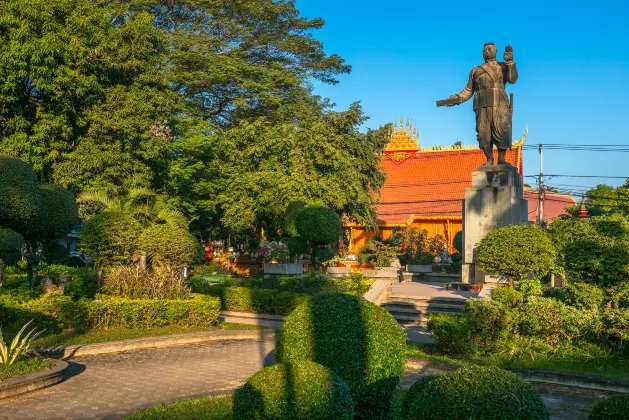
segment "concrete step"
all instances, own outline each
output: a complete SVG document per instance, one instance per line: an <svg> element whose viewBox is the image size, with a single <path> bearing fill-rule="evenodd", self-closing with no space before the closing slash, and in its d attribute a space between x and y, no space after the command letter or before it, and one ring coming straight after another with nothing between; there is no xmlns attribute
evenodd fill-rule
<svg viewBox="0 0 629 420"><path fill-rule="evenodd" d="M394 314L408 315L413 316L433 314L440 314L457 315L463 312L458 310L436 309L420 309L409 307L398 306L390 305L385 305L384 307L389 313Z"/></svg>
<svg viewBox="0 0 629 420"><path fill-rule="evenodd" d="M414 325L418 326L425 327L427 322L427 316L411 316L395 314L392 314L398 323L404 325Z"/></svg>
<svg viewBox="0 0 629 420"><path fill-rule="evenodd" d="M415 308L421 310L428 309L445 310L449 310L462 311L464 308L464 304L452 303L451 302L445 303L441 302L419 301L412 302L404 301L399 301L389 299L383 302L383 306L393 306L400 307Z"/></svg>
<svg viewBox="0 0 629 420"><path fill-rule="evenodd" d="M436 296L412 296L391 294L387 297L387 301L410 302L420 302L439 303L443 303L464 306L467 298Z"/></svg>

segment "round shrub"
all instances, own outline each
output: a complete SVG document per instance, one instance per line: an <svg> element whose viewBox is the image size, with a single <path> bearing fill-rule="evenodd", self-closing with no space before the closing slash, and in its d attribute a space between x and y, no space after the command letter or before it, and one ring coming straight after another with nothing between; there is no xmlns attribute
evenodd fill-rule
<svg viewBox="0 0 629 420"><path fill-rule="evenodd" d="M404 397L400 411L400 419L406 419L411 409L413 402L416 401L421 394L428 383L434 380L440 376L437 375L429 375L420 378L411 386Z"/></svg>
<svg viewBox="0 0 629 420"><path fill-rule="evenodd" d="M453 263L460 263L462 260L462 254L458 252L450 255L451 258Z"/></svg>
<svg viewBox="0 0 629 420"><path fill-rule="evenodd" d="M253 375L242 388L237 391L234 396L234 417L238 419L295 420L353 419L354 413L353 404L348 385L330 370L316 363L304 360L273 365Z"/></svg>
<svg viewBox="0 0 629 420"><path fill-rule="evenodd" d="M328 244L337 240L341 234L341 222L338 214L331 209L325 207L315 206L304 208L297 216L295 222L295 226L298 234L303 238L316 244Z"/></svg>
<svg viewBox="0 0 629 420"><path fill-rule="evenodd" d="M306 203L303 201L294 201L289 204L285 212L284 221L284 230L288 235L293 237L298 236L297 230L295 225L296 219L300 212L306 207Z"/></svg>
<svg viewBox="0 0 629 420"><path fill-rule="evenodd" d="M5 156L0 156L0 199L0 222L11 223L22 223L37 213L40 203L40 191L36 175L29 165L17 158Z"/></svg>
<svg viewBox="0 0 629 420"><path fill-rule="evenodd" d="M528 301L516 308L513 313L517 327L521 335L538 338L543 340L551 344L555 344L565 339L570 339L581 335L587 327L584 323L586 320L586 314L557 300L552 298L536 297L530 297Z"/></svg>
<svg viewBox="0 0 629 420"><path fill-rule="evenodd" d="M10 229L0 228L0 259L2 259L5 264L12 265L16 263L20 260L22 247L24 246L24 238L18 233Z"/></svg>
<svg viewBox="0 0 629 420"><path fill-rule="evenodd" d="M334 258L337 254L331 247L318 247L320 248L315 248L314 252L315 258L318 262L323 263L330 260Z"/></svg>
<svg viewBox="0 0 629 420"><path fill-rule="evenodd" d="M78 222L78 207L74 195L70 191L55 185L41 185L40 192L41 199L39 209L35 217L31 218L29 221L28 231L31 232L40 239L55 239L63 236L69 233Z"/></svg>
<svg viewBox="0 0 629 420"><path fill-rule="evenodd" d="M514 374L495 367L483 366L472 366L459 369L449 374L427 380L422 380L411 388L404 404L407 410L404 420L439 420L443 419L456 420L485 419L549 419L550 415L536 391Z"/></svg>
<svg viewBox="0 0 629 420"><path fill-rule="evenodd" d="M485 272L493 273L516 280L522 279L529 273L549 272L554 269L557 253L549 235L543 230L535 226L524 226L513 225L500 228L490 232L477 246L476 265Z"/></svg>
<svg viewBox="0 0 629 420"><path fill-rule="evenodd" d="M490 350L495 343L501 339L509 336L512 320L510 312L505 306L493 300L481 299L469 299L466 303L465 310L468 316L468 322L470 326L470 332L475 346L481 351Z"/></svg>
<svg viewBox="0 0 629 420"><path fill-rule="evenodd" d="M196 259L198 244L195 238L190 233L187 228L176 225L166 224L157 224L149 227L143 231L138 240L138 246L141 251L147 251L153 262L159 265L168 265L173 267L180 268L193 264Z"/></svg>
<svg viewBox="0 0 629 420"><path fill-rule="evenodd" d="M624 395L620 396L614 396L603 399L594 407L590 413L589 418L591 420L627 420L629 417L629 395Z"/></svg>
<svg viewBox="0 0 629 420"><path fill-rule="evenodd" d="M519 304L523 299L522 294L518 291L510 287L499 286L494 288L491 293L491 299L504 305L509 308L513 308Z"/></svg>
<svg viewBox="0 0 629 420"><path fill-rule="evenodd" d="M306 240L300 237L296 236L297 237L292 237L287 240L287 244L289 251L291 255L301 255L307 252L309 248Z"/></svg>
<svg viewBox="0 0 629 420"><path fill-rule="evenodd" d="M463 251L463 245L462 241L463 237L463 233L462 231L458 231L455 235L453 239L453 247L460 253L464 252Z"/></svg>
<svg viewBox="0 0 629 420"><path fill-rule="evenodd" d="M361 418L381 418L391 412L395 387L404 371L406 337L404 331L387 311L360 297L337 293L323 293L314 296L309 300L298 306L287 318L279 334L275 356L278 362L301 360L311 360L329 368L347 382L351 390L357 416Z"/></svg>

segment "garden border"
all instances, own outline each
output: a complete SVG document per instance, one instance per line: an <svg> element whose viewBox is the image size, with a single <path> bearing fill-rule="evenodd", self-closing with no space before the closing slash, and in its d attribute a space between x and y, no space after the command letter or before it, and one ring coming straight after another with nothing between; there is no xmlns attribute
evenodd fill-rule
<svg viewBox="0 0 629 420"><path fill-rule="evenodd" d="M568 372L531 369L516 368L507 370L514 373L526 382L539 383L564 386L575 388L579 388L608 391L619 393L629 394L629 380L609 377ZM450 372L463 367L462 365L458 365L442 362L432 361L414 358L407 358L406 367L415 369L425 367L440 369Z"/></svg>
<svg viewBox="0 0 629 420"><path fill-rule="evenodd" d="M276 331L260 330L238 330L236 331L215 331L169 335L165 336L147 337L132 339L90 344L66 346L52 348L31 350L31 353L42 357L56 358L66 360L84 356L108 354L141 350L220 341L249 340L264 340L276 338Z"/></svg>
<svg viewBox="0 0 629 420"><path fill-rule="evenodd" d="M32 373L13 378L10 378L0 382L0 400L21 395L51 386L63 381L63 374L69 365L67 361L51 359L54 364L51 370L45 370Z"/></svg>

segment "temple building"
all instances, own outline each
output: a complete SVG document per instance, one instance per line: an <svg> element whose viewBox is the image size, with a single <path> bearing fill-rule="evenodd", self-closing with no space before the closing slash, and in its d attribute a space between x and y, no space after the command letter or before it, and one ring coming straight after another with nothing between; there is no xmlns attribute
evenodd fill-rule
<svg viewBox="0 0 629 420"><path fill-rule="evenodd" d="M452 245L455 233L462 230L462 204L466 188L471 188L471 173L486 161L484 154L476 145L471 146L456 145L448 147L434 147L427 149L422 149L419 144L419 134L411 121L393 123L394 129L389 134L389 142L384 152L382 167L388 177L380 193L377 209L379 232L371 231L362 226L348 223L345 228L350 230L350 251L357 254L373 238L378 235L384 239L389 238L396 227L413 227L426 230L432 235L439 234L445 237L450 252L455 252ZM564 207L577 205L570 195L553 194L552 199L547 192L544 219L548 221L564 213ZM522 147L526 138L526 134L507 152L506 160L517 169L519 174L523 177L523 162ZM533 222L537 219L538 192L531 188L525 188L524 197L528 202L529 220Z"/></svg>

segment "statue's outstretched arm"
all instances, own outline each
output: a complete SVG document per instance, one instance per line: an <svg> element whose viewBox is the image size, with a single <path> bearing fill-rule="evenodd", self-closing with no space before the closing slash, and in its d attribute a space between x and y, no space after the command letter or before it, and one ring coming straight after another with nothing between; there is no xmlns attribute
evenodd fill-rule
<svg viewBox="0 0 629 420"><path fill-rule="evenodd" d="M466 86L458 95L454 95L452 96L456 96L461 97L462 101L461 103L466 101L470 99L472 96L474 92L473 87L473 75L474 71L473 69L470 73L468 81Z"/></svg>

